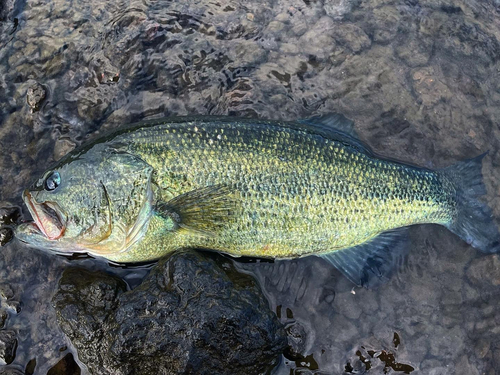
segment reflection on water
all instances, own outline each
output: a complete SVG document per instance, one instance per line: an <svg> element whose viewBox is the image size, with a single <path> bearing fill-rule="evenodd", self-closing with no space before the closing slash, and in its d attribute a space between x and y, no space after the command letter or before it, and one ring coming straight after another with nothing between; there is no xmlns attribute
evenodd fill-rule
<svg viewBox="0 0 500 375"><path fill-rule="evenodd" d="M5 0L0 15L0 206L21 205L21 191L50 164L91 136L147 116L222 114L279 119L296 119L319 113L340 112L355 121L358 134L381 154L428 167L440 167L490 150L483 169L488 190L487 201L500 218L500 133L499 26L497 1L436 1L277 0L273 2L249 1L90 1L52 0L44 2ZM412 228L412 249L403 269L386 285L376 290L355 289L335 270L319 258L269 262L237 263L239 269L256 276L289 335L290 343L277 374L403 373L422 374L493 374L500 366L499 311L500 261L497 256L483 256L443 228L428 225ZM107 270L124 275L127 271L88 259L66 259L30 250L13 241L0 250L0 326L14 334L18 343L10 367L30 373L44 374L73 350L56 323L50 300L60 274L69 263ZM129 285L136 285L147 269L128 273Z"/></svg>

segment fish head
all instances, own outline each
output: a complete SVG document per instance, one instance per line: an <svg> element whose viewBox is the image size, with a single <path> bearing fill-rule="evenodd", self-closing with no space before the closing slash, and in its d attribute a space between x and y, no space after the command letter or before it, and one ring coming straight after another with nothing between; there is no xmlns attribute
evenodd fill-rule
<svg viewBox="0 0 500 375"><path fill-rule="evenodd" d="M100 144L85 151L68 155L56 166L45 172L37 182L23 193L23 200L34 221L22 224L16 230L16 237L23 242L34 247L46 249L62 254L83 253L104 256L124 251L140 239L145 232L151 215L153 194L151 188L152 168L140 158L114 147Z"/></svg>

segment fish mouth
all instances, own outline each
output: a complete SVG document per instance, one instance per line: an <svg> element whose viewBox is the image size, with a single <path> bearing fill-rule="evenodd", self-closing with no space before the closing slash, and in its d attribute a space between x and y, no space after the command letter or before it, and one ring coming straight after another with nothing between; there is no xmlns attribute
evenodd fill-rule
<svg viewBox="0 0 500 375"><path fill-rule="evenodd" d="M62 213L60 208L57 203L51 202L46 202L40 203L36 201L28 190L25 190L23 194L23 199L34 221L31 225L30 230L41 233L49 240L56 240L62 237L66 228L64 215Z"/></svg>

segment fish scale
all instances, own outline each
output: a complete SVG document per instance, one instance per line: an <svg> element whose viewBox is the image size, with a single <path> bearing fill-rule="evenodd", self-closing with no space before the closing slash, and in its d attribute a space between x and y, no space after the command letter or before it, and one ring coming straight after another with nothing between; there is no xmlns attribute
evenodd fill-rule
<svg viewBox="0 0 500 375"><path fill-rule="evenodd" d="M424 222L445 223L453 216L453 207L440 179L434 172L372 158L343 143L301 130L284 128L283 124L249 121L236 124L222 121L199 122L184 124L164 124L137 130L129 140L129 152L138 155L155 169L155 181L161 186L171 187L167 192L159 192L157 199L167 201L172 197L210 185L228 184L234 187L241 200L240 211L215 238L181 232L175 237L169 236L164 243L154 234L149 242L147 236L137 252L165 252L167 248L192 247L213 249L238 256L296 257L314 253L323 253L356 245L384 231L402 226ZM122 260L136 256L133 251L117 256L116 260Z"/></svg>

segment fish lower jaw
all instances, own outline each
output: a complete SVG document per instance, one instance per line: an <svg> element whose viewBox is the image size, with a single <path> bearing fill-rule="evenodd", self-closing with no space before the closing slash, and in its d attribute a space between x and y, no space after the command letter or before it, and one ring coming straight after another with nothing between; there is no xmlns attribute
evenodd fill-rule
<svg viewBox="0 0 500 375"><path fill-rule="evenodd" d="M38 203L32 196L30 192L26 190L23 194L23 199L34 221L34 225L36 225L39 231L49 240L56 240L62 237L66 228L65 221L65 215L63 215L56 204L49 202Z"/></svg>

